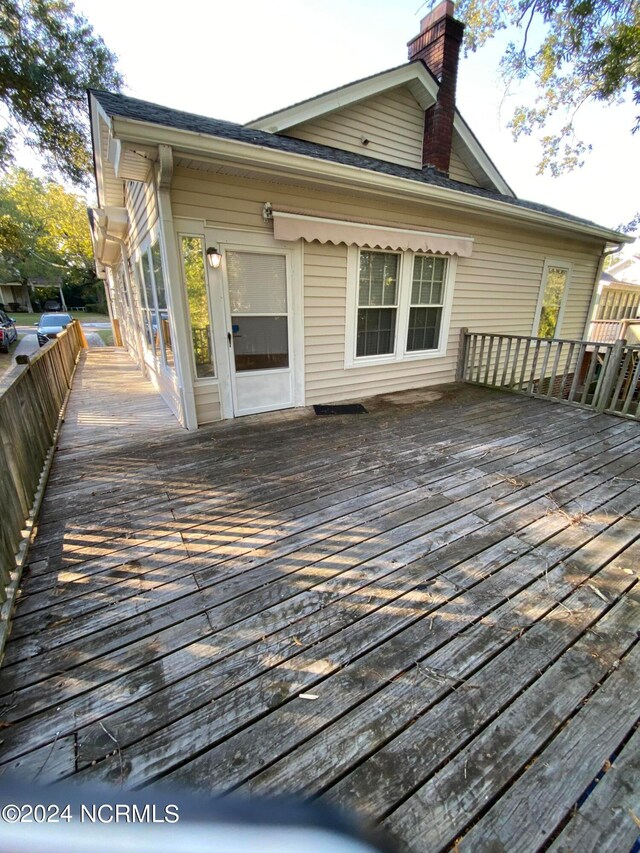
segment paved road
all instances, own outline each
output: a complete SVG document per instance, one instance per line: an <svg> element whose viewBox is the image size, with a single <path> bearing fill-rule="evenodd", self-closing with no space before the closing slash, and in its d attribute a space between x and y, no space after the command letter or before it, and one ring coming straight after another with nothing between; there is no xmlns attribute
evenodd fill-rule
<svg viewBox="0 0 640 853"><path fill-rule="evenodd" d="M31 332L20 339L15 349L12 354L14 358L19 355L30 355L38 351L39 347L36 333Z"/></svg>
<svg viewBox="0 0 640 853"><path fill-rule="evenodd" d="M111 324L108 322L81 322L82 327L86 330L97 329L111 329ZM27 333L33 333L34 325L29 323L25 324L16 324L16 327L19 332Z"/></svg>
<svg viewBox="0 0 640 853"><path fill-rule="evenodd" d="M39 347L36 333L30 330L19 342L14 352L14 356L20 354L30 354L37 351ZM97 331L88 331L90 325L84 326L87 342L90 347L100 347L105 346L104 342Z"/></svg>
<svg viewBox="0 0 640 853"><path fill-rule="evenodd" d="M15 357L19 355L32 355L38 351L39 347L36 333L31 329L27 328L26 333L19 341L12 353L12 361L4 368L0 368L0 377L15 365ZM96 331L88 331L90 327L88 323L87 326L83 326L88 345L92 348L97 347L104 347L105 343ZM108 324L106 328L111 328Z"/></svg>

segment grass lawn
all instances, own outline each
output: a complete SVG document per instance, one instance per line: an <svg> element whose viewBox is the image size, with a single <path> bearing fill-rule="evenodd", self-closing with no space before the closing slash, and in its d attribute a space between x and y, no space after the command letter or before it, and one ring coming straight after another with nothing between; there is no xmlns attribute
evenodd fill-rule
<svg viewBox="0 0 640 853"><path fill-rule="evenodd" d="M99 314L80 311L71 311L69 312L73 319L78 319L82 324L96 322L105 323L109 322L108 314ZM8 313L15 320L17 325L26 326L31 326L39 322L42 313L35 313L31 314L23 313ZM43 312L46 313L55 313L53 312Z"/></svg>
<svg viewBox="0 0 640 853"><path fill-rule="evenodd" d="M0 352L0 376L4 375L4 372L15 365L14 352L19 340L24 336L19 333L17 340L10 345L8 354Z"/></svg>

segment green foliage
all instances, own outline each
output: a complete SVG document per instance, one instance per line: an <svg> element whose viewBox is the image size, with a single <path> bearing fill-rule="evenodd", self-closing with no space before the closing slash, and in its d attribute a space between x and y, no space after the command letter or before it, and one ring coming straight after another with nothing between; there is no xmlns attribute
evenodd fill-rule
<svg viewBox="0 0 640 853"><path fill-rule="evenodd" d="M558 268L550 267L548 270L538 330L538 337L549 338L553 338L555 334L561 305L567 278L566 270Z"/></svg>
<svg viewBox="0 0 640 853"><path fill-rule="evenodd" d="M630 94L640 107L640 1L616 2L612 0L564 0L556 3L549 0L461 0L456 6L456 16L466 22L465 43L468 50L475 51L500 31L515 26L521 34L518 43L511 42L501 62L501 70L508 88L515 80L534 79L538 94L533 105L520 105L515 108L510 124L515 139L543 129L553 128L541 138L542 152L538 172L550 171L555 176L582 165L591 145L576 137L574 123L575 114L586 101L613 103ZM633 133L640 128L640 116L637 115Z"/></svg>
<svg viewBox="0 0 640 853"><path fill-rule="evenodd" d="M95 281L92 249L85 204L81 198L53 181L39 179L26 169L12 169L0 179L0 281L36 281L49 284L83 285Z"/></svg>
<svg viewBox="0 0 640 853"><path fill-rule="evenodd" d="M623 233L634 235L638 238L640 238L640 212L637 212L630 221L621 224L615 229Z"/></svg>
<svg viewBox="0 0 640 853"><path fill-rule="evenodd" d="M201 239L196 237L183 237L182 242L183 259L190 315L192 326L196 328L207 328L209 324L206 290L205 270Z"/></svg>
<svg viewBox="0 0 640 853"><path fill-rule="evenodd" d="M67 0L0 0L0 97L9 115L9 124L0 133L0 165L10 165L12 144L17 134L43 157L46 165L77 184L85 183L90 173L91 163L86 88L120 89L123 80L115 68L116 58L96 34L85 18L75 13L73 4Z"/></svg>
<svg viewBox="0 0 640 853"><path fill-rule="evenodd" d="M197 377L213 376L212 344L206 285L206 272L204 259L202 237L182 237L182 248L183 266L189 306L193 348L195 357Z"/></svg>

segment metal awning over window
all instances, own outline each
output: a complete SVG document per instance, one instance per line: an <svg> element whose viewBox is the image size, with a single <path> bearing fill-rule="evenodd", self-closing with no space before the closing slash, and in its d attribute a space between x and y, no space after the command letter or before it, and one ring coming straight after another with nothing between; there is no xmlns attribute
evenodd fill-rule
<svg viewBox="0 0 640 853"><path fill-rule="evenodd" d="M361 247L376 248L390 250L409 250L470 257L472 253L473 238L468 237L382 226L372 224L330 219L272 210L271 214L274 222L274 237L279 240L288 241L303 239L309 242L314 241L325 243L355 245Z"/></svg>

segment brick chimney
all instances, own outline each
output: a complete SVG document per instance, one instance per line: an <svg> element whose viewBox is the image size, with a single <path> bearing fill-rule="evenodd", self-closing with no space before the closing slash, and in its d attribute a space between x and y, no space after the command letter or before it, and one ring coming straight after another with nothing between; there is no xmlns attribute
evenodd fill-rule
<svg viewBox="0 0 640 853"><path fill-rule="evenodd" d="M431 166L445 173L449 172L453 134L453 125L459 52L463 35L464 25L453 18L454 4L451 0L445 0L421 21L421 32L408 43L408 54L411 61L421 58L440 83L436 103L425 112L425 119L423 143L423 167Z"/></svg>

